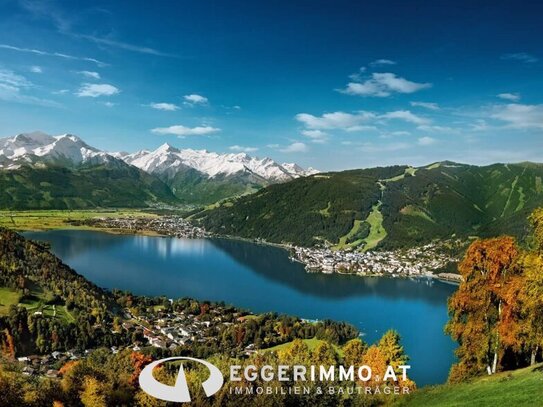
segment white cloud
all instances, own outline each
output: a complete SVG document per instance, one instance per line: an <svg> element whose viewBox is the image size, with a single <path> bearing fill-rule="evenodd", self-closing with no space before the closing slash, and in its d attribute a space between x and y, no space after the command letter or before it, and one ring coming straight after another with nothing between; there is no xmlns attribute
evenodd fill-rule
<svg viewBox="0 0 543 407"><path fill-rule="evenodd" d="M154 109L158 110L169 111L174 111L179 109L180 108L176 105L171 103L166 103L163 102L159 103L151 103L149 106Z"/></svg>
<svg viewBox="0 0 543 407"><path fill-rule="evenodd" d="M30 72L35 73L43 73L43 71L41 67L39 66L31 66L30 68Z"/></svg>
<svg viewBox="0 0 543 407"><path fill-rule="evenodd" d="M387 59L378 59L376 60L371 62L370 65L371 66L376 67L374 66L387 65L396 65L397 63L397 62Z"/></svg>
<svg viewBox="0 0 543 407"><path fill-rule="evenodd" d="M507 122L509 127L518 128L536 128L543 129L543 104L535 105L513 104L509 104L505 105L494 106L494 113L490 116L493 118L502 121Z"/></svg>
<svg viewBox="0 0 543 407"><path fill-rule="evenodd" d="M410 102L411 106L416 107L422 107L431 110L440 110L440 108L438 104L437 103L427 102L412 102L414 101Z"/></svg>
<svg viewBox="0 0 543 407"><path fill-rule="evenodd" d="M517 53L513 53L505 54L501 56L501 59L506 60L512 60L519 61L525 63L533 63L538 62L538 58L532 55L525 52L521 52Z"/></svg>
<svg viewBox="0 0 543 407"><path fill-rule="evenodd" d="M345 129L345 131L349 132L353 132L372 131L377 131L378 129L377 127L368 125L354 125L356 126L352 126Z"/></svg>
<svg viewBox="0 0 543 407"><path fill-rule="evenodd" d="M175 57L177 56L168 53L162 52L153 48L145 46L136 45L106 38L89 35L74 34L74 36L88 40L98 44L122 49L134 52L159 56L170 57Z"/></svg>
<svg viewBox="0 0 543 407"><path fill-rule="evenodd" d="M368 122L376 118L376 115L370 112L364 111L360 111L354 114L337 111L339 112L326 113L319 117L306 113L300 113L295 116L296 120L304 124L308 129L321 130L330 129L353 130L353 128L358 130L357 126Z"/></svg>
<svg viewBox="0 0 543 407"><path fill-rule="evenodd" d="M404 78L400 77L393 73L373 73L371 78L363 82L350 82L345 89L339 90L343 93L362 96L385 97L389 96L394 93L400 93L407 94L416 92L420 90L428 88L432 86L430 83L418 83L410 81Z"/></svg>
<svg viewBox="0 0 543 407"><path fill-rule="evenodd" d="M425 125L421 125L416 128L419 130L427 132L449 133L453 133L458 131L459 130L449 127L445 126Z"/></svg>
<svg viewBox="0 0 543 407"><path fill-rule="evenodd" d="M295 142L291 144L282 149L280 149L281 152L288 153L300 153L308 151L308 148L306 144L301 142Z"/></svg>
<svg viewBox="0 0 543 407"><path fill-rule="evenodd" d="M29 82L26 78L21 75L17 74L10 70L0 69L0 84L6 87L20 88L25 87L29 87L33 85Z"/></svg>
<svg viewBox="0 0 543 407"><path fill-rule="evenodd" d="M418 139L418 144L422 146L428 146L436 143L437 140L431 137L425 136Z"/></svg>
<svg viewBox="0 0 543 407"><path fill-rule="evenodd" d="M517 102L516 101L520 100L521 96L517 93L501 93L497 95L497 97L506 100L513 101Z"/></svg>
<svg viewBox="0 0 543 407"><path fill-rule="evenodd" d="M275 149L280 147L280 145L278 144L267 144L266 147L268 148Z"/></svg>
<svg viewBox="0 0 543 407"><path fill-rule="evenodd" d="M59 104L53 101L32 96L24 93L33 87L33 84L24 77L24 76L17 74L10 70L0 68L0 100L21 103L39 105L43 106L56 107L60 106Z"/></svg>
<svg viewBox="0 0 543 407"><path fill-rule="evenodd" d="M209 100L205 97L197 94L191 94L189 95L185 95L184 97L186 105L187 104L192 104L190 105L197 104L207 104Z"/></svg>
<svg viewBox="0 0 543 407"><path fill-rule="evenodd" d="M324 143L327 141L328 135L327 133L321 130L315 129L313 130L303 130L302 129L301 134L309 138L312 142L317 143Z"/></svg>
<svg viewBox="0 0 543 407"><path fill-rule="evenodd" d="M188 136L200 136L215 133L220 131L221 129L208 126L199 126L191 128L181 125L174 125L169 127L161 128L155 128L151 130L154 134L169 135L173 135L181 137Z"/></svg>
<svg viewBox="0 0 543 407"><path fill-rule="evenodd" d="M19 52L30 53L38 55L47 56L51 56L65 59L92 62L99 66L103 67L108 65L107 64L96 59L88 57L80 57L62 53L58 52L52 52L44 51L36 49L22 48L13 46L6 44L0 44L0 48Z"/></svg>
<svg viewBox="0 0 543 407"><path fill-rule="evenodd" d="M422 125L430 123L430 120L416 115L411 112L407 110L400 110L386 113L378 117L385 119L396 119L419 125Z"/></svg>
<svg viewBox="0 0 543 407"><path fill-rule="evenodd" d="M490 127L485 120L481 119L477 119L475 123L471 124L472 131L486 131L490 129Z"/></svg>
<svg viewBox="0 0 543 407"><path fill-rule="evenodd" d="M353 113L348 113L340 111L331 113L326 113L319 117L306 113L296 114L295 119L303 124L307 128L301 132L304 136L312 138L322 138L326 133L322 130L333 130L337 129L348 132L375 131L379 129L373 124L382 124L388 120L401 120L421 126L430 124L431 120L417 115L407 110L399 110L378 115L372 112L364 111L360 111Z"/></svg>
<svg viewBox="0 0 543 407"><path fill-rule="evenodd" d="M363 66L359 68L359 71L350 75L349 74L349 79L359 82L362 80L362 72L363 74L366 70L366 67Z"/></svg>
<svg viewBox="0 0 543 407"><path fill-rule="evenodd" d="M76 93L77 97L91 97L110 96L118 94L121 91L116 87L109 84L96 84L84 83Z"/></svg>
<svg viewBox="0 0 543 407"><path fill-rule="evenodd" d="M100 75L98 72L90 71L79 71L78 73L88 78L93 79L97 79L97 80L101 79Z"/></svg>
<svg viewBox="0 0 543 407"><path fill-rule="evenodd" d="M110 108L115 106L117 104L112 102L107 101L107 102L102 103L105 105L105 106Z"/></svg>
<svg viewBox="0 0 543 407"><path fill-rule="evenodd" d="M259 151L257 147L249 147L237 145L234 145L229 147L230 150L239 152L243 152L247 153Z"/></svg>

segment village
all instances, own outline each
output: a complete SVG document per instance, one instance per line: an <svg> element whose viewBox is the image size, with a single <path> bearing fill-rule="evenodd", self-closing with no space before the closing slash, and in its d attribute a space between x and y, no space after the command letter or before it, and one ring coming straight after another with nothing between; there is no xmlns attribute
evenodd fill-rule
<svg viewBox="0 0 543 407"><path fill-rule="evenodd" d="M154 312L146 312L136 316L127 308L123 310L123 322L117 331L111 324L106 327L113 333L118 334L122 333L127 337L135 338L132 344L128 346L111 346L108 351L113 355L128 348L136 353L145 347L151 347L174 353L178 347L197 343L202 344L217 341L217 334L222 328L236 323L240 324L253 314L237 312L231 314L225 313L221 307L214 307L209 309L204 321L201 316L184 311L174 312L165 312L161 310ZM42 376L50 378L56 378L61 376L61 369L66 363L81 360L92 354L96 349L86 349L82 351L73 349L66 351L56 351L43 355L18 356L17 361L21 366L22 373L27 376ZM250 344L241 350L241 354L235 356L249 356L256 351L254 344Z"/></svg>
<svg viewBox="0 0 543 407"><path fill-rule="evenodd" d="M435 242L422 246L399 250L383 251L356 251L334 250L328 247L318 248L310 248L294 246L291 249L291 259L304 264L307 271L312 272L357 274L361 276L422 277L438 277L442 274L450 275L452 273L438 273L450 263L457 262L456 258L443 249L444 242ZM453 276L448 278L454 280ZM459 242L452 242L458 245Z"/></svg>
<svg viewBox="0 0 543 407"><path fill-rule="evenodd" d="M194 225L180 216L175 216L165 215L157 217L104 217L89 219L82 221L73 221L72 224L77 225L84 225L115 230L119 230L132 233L138 233L153 232L160 235L182 238L202 238L208 236L204 229Z"/></svg>

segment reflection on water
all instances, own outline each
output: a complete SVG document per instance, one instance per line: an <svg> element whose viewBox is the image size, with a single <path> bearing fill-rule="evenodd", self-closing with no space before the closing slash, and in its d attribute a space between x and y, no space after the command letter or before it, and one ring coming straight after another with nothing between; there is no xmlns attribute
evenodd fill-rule
<svg viewBox="0 0 543 407"><path fill-rule="evenodd" d="M294 315L310 319L329 319L349 321L364 333L367 341L376 341L387 329L394 328L400 332L406 350L411 357L412 375L419 385L445 381L453 356L454 343L442 332L447 319L446 300L456 287L436 281L423 279L417 280L350 276L334 274L306 273L302 265L289 260L288 253L280 248L224 239L184 239L138 236L124 236L85 231L50 231L25 234L29 237L49 241L55 253L77 271L101 287L125 289L141 295L165 295L171 297L189 297L229 303L258 312L272 311Z"/></svg>
<svg viewBox="0 0 543 407"><path fill-rule="evenodd" d="M369 295L384 296L397 299L421 299L439 305L443 305L443 298L448 296L452 291L450 287L432 279L424 278L409 279L401 278L392 279L371 277L363 278L357 276L347 275L315 273L306 273L302 264L290 261L284 249L264 245L250 244L233 240L223 239L211 239L212 243L240 263L248 267L254 272L267 279L287 286L302 293L325 298L342 298L354 296ZM428 287L435 287L429 291Z"/></svg>
<svg viewBox="0 0 543 407"><path fill-rule="evenodd" d="M193 256L205 256L206 242L202 239L181 239L159 238L151 239L146 236L138 236L134 236L134 244L141 250L148 252L156 252L161 258L165 259L176 255L189 254Z"/></svg>

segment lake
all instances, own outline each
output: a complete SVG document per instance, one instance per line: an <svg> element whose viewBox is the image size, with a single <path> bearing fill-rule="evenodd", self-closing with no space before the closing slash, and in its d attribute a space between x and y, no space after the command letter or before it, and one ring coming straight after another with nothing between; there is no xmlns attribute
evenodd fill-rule
<svg viewBox="0 0 543 407"><path fill-rule="evenodd" d="M58 230L54 231L25 233L26 237L50 242L53 252L78 272L99 286L127 290L139 295L165 295L170 298L190 297L202 300L221 301L256 312L274 311L311 319L329 319L346 321L356 326L363 334L367 342L376 341L387 329L394 328L399 332L404 346L411 359L411 376L419 386L444 382L454 358L453 352L455 345L442 331L448 318L446 305L447 299L455 290L455 286L430 279L413 279L362 277L335 274L307 273L301 264L290 261L287 252L281 248L225 239L189 239L118 235L88 231Z"/></svg>

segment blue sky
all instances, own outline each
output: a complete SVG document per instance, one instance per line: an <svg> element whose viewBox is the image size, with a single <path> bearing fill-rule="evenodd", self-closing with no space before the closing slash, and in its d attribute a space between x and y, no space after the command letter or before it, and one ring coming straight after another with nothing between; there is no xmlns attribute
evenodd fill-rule
<svg viewBox="0 0 543 407"><path fill-rule="evenodd" d="M179 147L224 152L240 152L331 170L395 164L421 165L444 159L478 164L529 160L543 162L543 48L542 3L534 1L434 1L328 1L243 2L233 1L91 1L0 1L0 137L39 129L52 134L75 133L95 147L109 151L153 149L166 142Z"/></svg>

